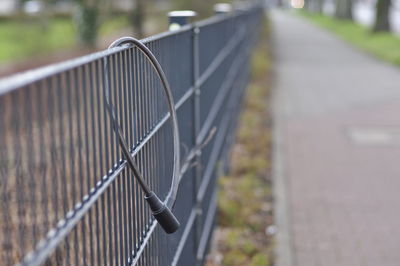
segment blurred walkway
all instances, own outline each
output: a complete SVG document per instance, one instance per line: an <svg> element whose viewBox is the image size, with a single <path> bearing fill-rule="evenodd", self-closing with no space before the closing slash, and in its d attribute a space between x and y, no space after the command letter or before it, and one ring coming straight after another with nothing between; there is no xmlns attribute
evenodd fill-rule
<svg viewBox="0 0 400 266"><path fill-rule="evenodd" d="M400 70L379 61L359 51L331 34L288 12L272 11L276 80L274 93L275 143L274 179L276 203L276 216L278 227L278 265L313 266L335 266L400 265Z"/></svg>

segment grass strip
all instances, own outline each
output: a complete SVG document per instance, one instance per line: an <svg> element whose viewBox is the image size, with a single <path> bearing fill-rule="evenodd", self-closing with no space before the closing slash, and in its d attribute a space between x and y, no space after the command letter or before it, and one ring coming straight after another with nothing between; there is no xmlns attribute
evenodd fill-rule
<svg viewBox="0 0 400 266"><path fill-rule="evenodd" d="M362 50L375 56L378 58L396 65L400 67L400 37L393 34L385 32L379 33L373 33L369 28L348 20L340 20L321 14L315 14L304 11L299 12L299 14L304 17L313 22L313 23L334 33L344 40L354 45Z"/></svg>
<svg viewBox="0 0 400 266"><path fill-rule="evenodd" d="M268 23L265 21L259 41L253 53L251 63L252 78L247 90L236 134L236 141L231 152L231 167L229 175L219 178L218 217L218 226L215 234L216 250L212 251L208 265L241 265L266 266L272 264L272 238L266 234L266 230L272 223L272 205L270 171L270 154L271 146L270 115L268 102L269 94L269 80L270 58L268 47Z"/></svg>
<svg viewBox="0 0 400 266"><path fill-rule="evenodd" d="M48 54L52 52L60 51L66 49L73 48L76 43L76 29L71 18L52 18L45 27L39 19L32 18L23 20L8 19L0 20L0 63L5 63L28 58L35 56ZM119 29L125 28L129 26L129 19L125 16L118 16L107 19L99 29L99 36L106 36Z"/></svg>

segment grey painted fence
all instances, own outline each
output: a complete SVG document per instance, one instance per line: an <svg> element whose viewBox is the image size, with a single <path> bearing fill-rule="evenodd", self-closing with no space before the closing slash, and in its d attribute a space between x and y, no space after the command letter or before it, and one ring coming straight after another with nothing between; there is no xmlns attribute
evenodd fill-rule
<svg viewBox="0 0 400 266"><path fill-rule="evenodd" d="M154 54L164 70L172 89L179 125L181 161L182 165L179 188L173 211L181 223L180 230L169 236L159 228L143 198L143 194L123 158L104 103L104 87L108 88L116 109L116 115L135 160L152 190L161 198L165 198L170 186L173 168L172 128L160 81L143 54L133 47L119 47L0 80L0 264L53 265L188 265L203 264L215 221L216 205L216 177L226 170L228 152L233 139L241 101L249 76L249 56L258 34L263 12L259 5L247 9L213 17L209 19L185 26L176 31L164 33L142 40Z"/></svg>

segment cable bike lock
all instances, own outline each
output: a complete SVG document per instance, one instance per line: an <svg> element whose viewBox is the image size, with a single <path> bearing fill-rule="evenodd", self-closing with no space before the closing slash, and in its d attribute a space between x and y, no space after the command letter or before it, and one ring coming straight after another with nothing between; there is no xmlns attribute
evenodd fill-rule
<svg viewBox="0 0 400 266"><path fill-rule="evenodd" d="M177 117L171 90L165 75L160 64L150 50L138 40L131 37L122 37L111 44L108 49L129 45L138 49L145 55L160 78L166 97L170 116L172 124L174 153L173 159L174 163L172 180L170 189L164 202L161 201L154 192L150 189L143 176L131 155L128 145L123 136L122 130L115 117L115 110L110 100L109 90L108 69L108 57L105 58L104 70L105 78L105 84L104 88L105 94L105 103L111 120L113 125L113 129L118 138L119 146L120 146L124 157L127 162L129 167L141 188L145 194L145 199L149 205L153 216L164 230L168 234L174 233L180 226L179 222L171 211L171 209L175 201L177 191L179 183L180 164L179 135Z"/></svg>

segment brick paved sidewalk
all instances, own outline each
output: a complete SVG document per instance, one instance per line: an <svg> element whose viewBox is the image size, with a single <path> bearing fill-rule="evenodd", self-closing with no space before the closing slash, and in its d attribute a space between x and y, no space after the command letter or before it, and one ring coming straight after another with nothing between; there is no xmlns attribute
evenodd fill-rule
<svg viewBox="0 0 400 266"><path fill-rule="evenodd" d="M391 266L400 265L400 70L379 61L359 51L331 34L288 12L272 11L273 34L276 81L274 95L275 140L274 183L276 203L278 266L365 266L370 265Z"/></svg>

